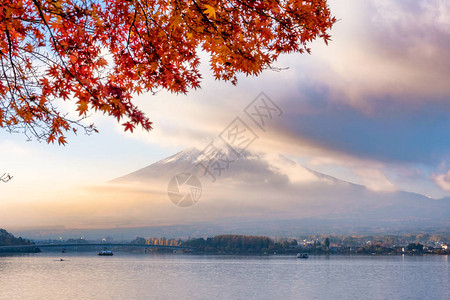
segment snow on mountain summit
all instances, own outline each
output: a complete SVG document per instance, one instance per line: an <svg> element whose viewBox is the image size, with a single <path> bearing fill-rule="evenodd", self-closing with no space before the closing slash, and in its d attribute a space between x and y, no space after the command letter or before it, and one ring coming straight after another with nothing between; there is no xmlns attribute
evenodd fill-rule
<svg viewBox="0 0 450 300"><path fill-rule="evenodd" d="M249 151L243 151L239 154L235 153L227 147L222 148L216 148L211 151L194 148L187 148L175 154L143 168L127 175L113 180L113 182L139 182L165 178L169 178L179 173L191 173L195 174L199 177L210 177L214 181L219 177L223 179L228 178L232 178L237 181L242 179L246 182L288 182L313 181L319 178L315 173L295 162L279 155L277 156L271 156L261 153L253 153Z"/></svg>

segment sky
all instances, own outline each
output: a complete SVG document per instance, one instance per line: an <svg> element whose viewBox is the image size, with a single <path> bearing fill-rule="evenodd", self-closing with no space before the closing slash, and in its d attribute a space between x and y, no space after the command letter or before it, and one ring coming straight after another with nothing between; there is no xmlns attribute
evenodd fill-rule
<svg viewBox="0 0 450 300"><path fill-rule="evenodd" d="M56 215L64 207L74 207L73 218L78 214L89 214L100 207L90 205L89 194L92 189L103 185L110 180L134 171L189 147L203 148L222 131L237 116L245 117L244 108L263 91L284 113L271 124L266 132L258 131L258 140L251 145L253 150L268 153L283 154L309 168L350 182L364 185L372 190L389 192L403 190L422 194L435 199L450 196L450 26L450 2L442 0L365 0L329 1L333 14L339 19L331 31L332 40L327 47L321 40L313 42L311 55L290 54L282 56L274 65L287 69L280 72L266 71L259 77L240 77L237 85L214 80L209 68L207 55L202 55L202 87L185 95L175 95L162 91L155 95L146 94L135 97L134 102L154 121L154 129L150 131L123 132L123 128L112 119L94 113L87 122L95 122L100 134L70 136L65 147L26 140L25 136L0 131L0 174L8 173L15 177L9 183L0 183L0 226L26 226L49 225L42 223L42 216ZM65 103L61 109L74 109L71 103ZM57 222L72 222L66 219ZM118 209L128 203L121 203Z"/></svg>

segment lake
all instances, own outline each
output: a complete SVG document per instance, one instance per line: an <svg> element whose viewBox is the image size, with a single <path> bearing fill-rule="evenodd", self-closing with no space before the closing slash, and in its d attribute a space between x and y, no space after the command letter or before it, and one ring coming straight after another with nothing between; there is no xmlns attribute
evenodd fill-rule
<svg viewBox="0 0 450 300"><path fill-rule="evenodd" d="M448 256L312 256L308 259L298 259L294 256L215 256L144 254L129 254L117 252L113 257L100 257L92 253L46 253L11 256L0 256L0 299L183 299L366 299L450 299L450 281Z"/></svg>

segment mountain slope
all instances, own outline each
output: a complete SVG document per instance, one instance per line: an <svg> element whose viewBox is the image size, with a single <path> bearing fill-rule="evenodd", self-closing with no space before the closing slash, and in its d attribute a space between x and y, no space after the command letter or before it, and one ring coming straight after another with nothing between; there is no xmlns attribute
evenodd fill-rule
<svg viewBox="0 0 450 300"><path fill-rule="evenodd" d="M296 224L300 227L304 225L313 227L346 228L350 231L356 228L377 228L382 231L416 228L435 230L448 230L450 226L450 199L433 200L422 195L400 191L394 192L376 192L359 185L353 184L306 168L297 163L282 156L271 157L246 151L242 156L229 162L227 166L219 170L213 170L213 163L232 155L226 150L208 156L196 149L191 148L112 181L119 184L136 183L146 186L158 186L164 189L168 185L162 186L178 173L192 173L200 179L203 187L203 195L199 201L189 212L180 222L187 225L196 222L207 224L222 224L231 228L235 224L246 224L245 228L258 228L270 230L275 226L290 228ZM204 173L208 165L214 177Z"/></svg>

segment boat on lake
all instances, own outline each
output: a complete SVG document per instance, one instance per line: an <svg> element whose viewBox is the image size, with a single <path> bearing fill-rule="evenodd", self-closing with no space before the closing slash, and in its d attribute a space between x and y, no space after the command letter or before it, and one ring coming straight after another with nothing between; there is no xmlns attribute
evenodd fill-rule
<svg viewBox="0 0 450 300"><path fill-rule="evenodd" d="M297 258L308 258L309 257L307 253L297 253Z"/></svg>
<svg viewBox="0 0 450 300"><path fill-rule="evenodd" d="M103 251L99 251L98 254L100 256L112 256L113 254L113 252L109 250L101 250Z"/></svg>

